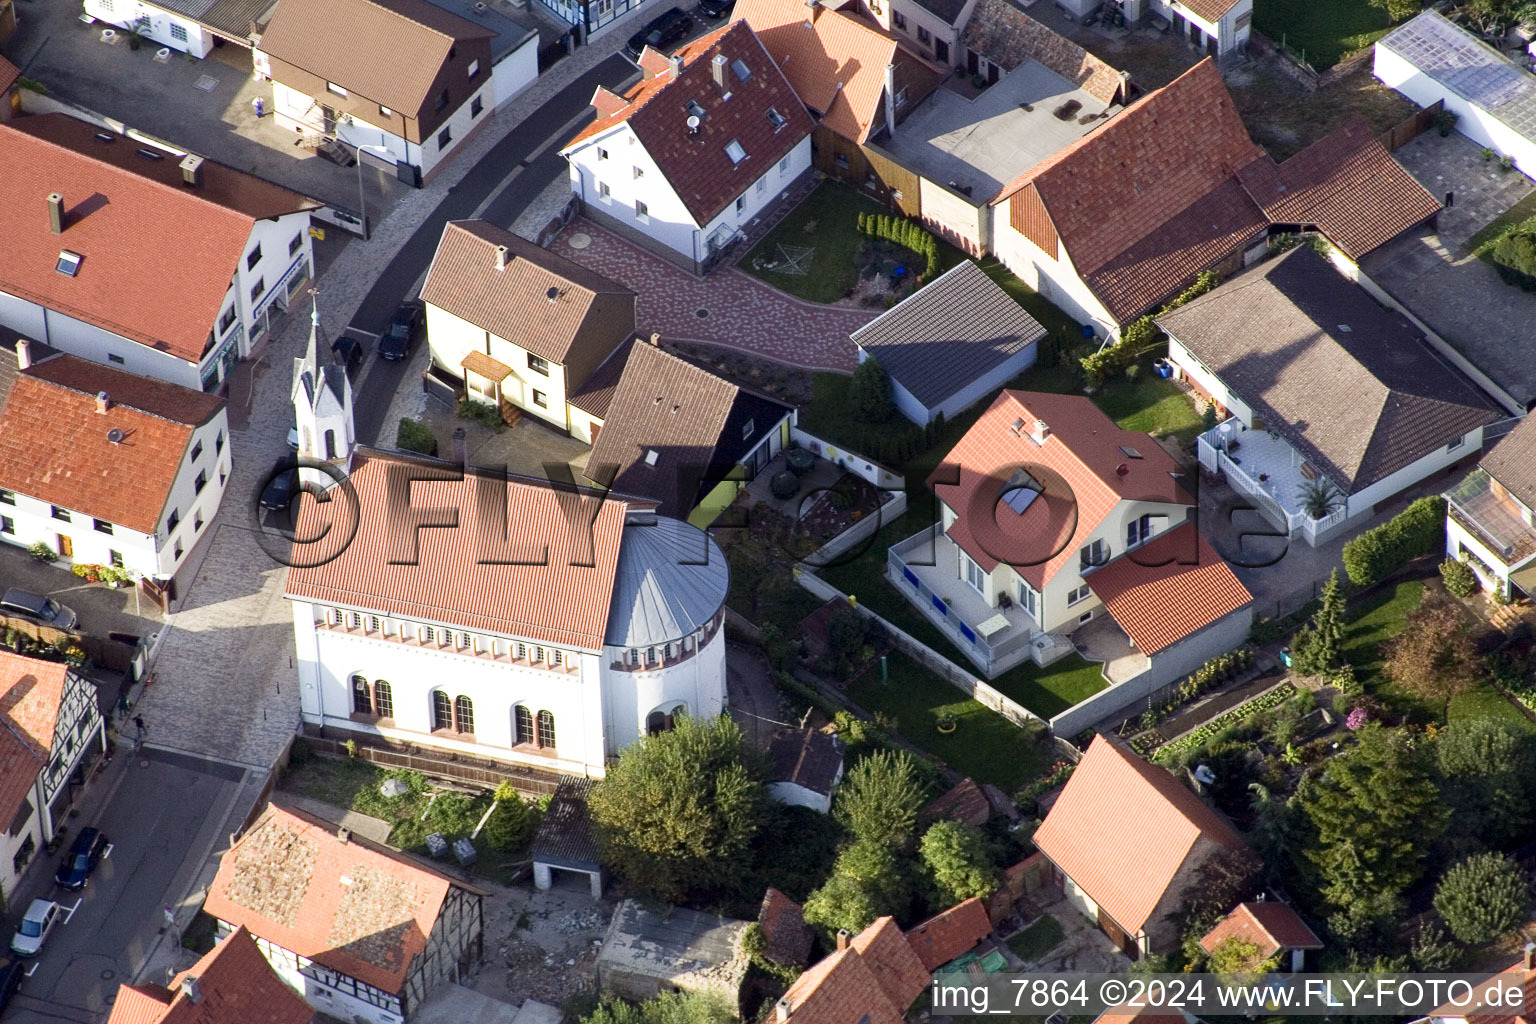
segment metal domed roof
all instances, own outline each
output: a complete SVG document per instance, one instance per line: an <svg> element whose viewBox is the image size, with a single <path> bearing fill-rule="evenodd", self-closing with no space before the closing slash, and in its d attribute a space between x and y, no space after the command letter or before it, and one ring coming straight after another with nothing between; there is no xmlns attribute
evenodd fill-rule
<svg viewBox="0 0 1536 1024"><path fill-rule="evenodd" d="M605 641L610 646L646 647L681 639L706 625L724 604L729 582L729 569L719 545L706 532L676 519L658 516L651 520L630 523L624 527Z"/></svg>

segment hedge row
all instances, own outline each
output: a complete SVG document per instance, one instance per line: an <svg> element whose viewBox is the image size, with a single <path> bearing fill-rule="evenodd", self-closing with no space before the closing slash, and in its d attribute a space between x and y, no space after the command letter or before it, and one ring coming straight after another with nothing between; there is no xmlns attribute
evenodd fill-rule
<svg viewBox="0 0 1536 1024"><path fill-rule="evenodd" d="M1386 523L1363 533L1344 545L1342 555L1348 579L1357 586L1364 587L1381 581L1415 558L1439 552L1444 546L1446 501L1440 496L1426 496L1416 500L1401 513Z"/></svg>
<svg viewBox="0 0 1536 1024"><path fill-rule="evenodd" d="M925 266L920 276L923 281L931 280L938 270L939 254L937 238L914 221L888 214L859 213L857 222L860 233L891 242L910 250L925 259Z"/></svg>
<svg viewBox="0 0 1536 1024"><path fill-rule="evenodd" d="M825 437L829 441L841 441L843 446L886 466L899 469L912 459L926 451L940 440L945 425L942 413L926 426L918 426L898 416L883 424L858 424L850 421L836 431L837 437Z"/></svg>

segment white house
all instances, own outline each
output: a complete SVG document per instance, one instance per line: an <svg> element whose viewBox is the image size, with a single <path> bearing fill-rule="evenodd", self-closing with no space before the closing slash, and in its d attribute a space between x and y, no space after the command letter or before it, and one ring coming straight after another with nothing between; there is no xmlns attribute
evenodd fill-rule
<svg viewBox="0 0 1536 1024"><path fill-rule="evenodd" d="M283 0L255 44L253 62L257 74L272 81L273 112L278 125L308 139L336 138L350 147L377 147L388 152L363 151L394 165L400 179L418 187L431 178L444 160L484 125L496 108L537 78L537 31L514 36L425 0ZM360 49L370 54L410 55L410 59L359 58ZM465 12L484 18L484 4Z"/></svg>
<svg viewBox="0 0 1536 1024"><path fill-rule="evenodd" d="M1471 382L1432 353L1415 327L1379 305L1311 247L1303 245L1252 268L1157 321L1169 336L1169 360L1183 378L1232 416L1199 438L1200 463L1249 497L1277 530L1317 545L1401 491L1483 448L1483 427L1503 417Z"/></svg>
<svg viewBox="0 0 1536 1024"><path fill-rule="evenodd" d="M275 0L157 0L153 4L142 0L83 0L83 13L122 32L135 30L154 47L163 46L199 58L205 58L214 47L227 42L249 49L252 35L257 33L275 5Z"/></svg>
<svg viewBox="0 0 1536 1024"><path fill-rule="evenodd" d="M1445 495L1448 505L1446 557L1462 559L1472 567L1484 587L1500 590L1506 598L1516 598L1515 590L1536 598L1536 418L1527 417L1483 456L1476 469Z"/></svg>
<svg viewBox="0 0 1536 1024"><path fill-rule="evenodd" d="M73 355L196 390L217 391L240 358L249 356L267 336L272 305L284 310L314 276L309 224L314 203L290 191L196 156L168 152L63 115L36 115L0 124L0 236L7 240L0 258L0 324L28 338ZM146 225L174 225L176 230L151 230Z"/></svg>
<svg viewBox="0 0 1536 1024"><path fill-rule="evenodd" d="M571 404L569 400L635 331L635 294L629 289L486 221L457 221L446 224L422 290L433 373L453 381L469 400L492 406L509 422L524 413L588 441L594 437L590 414Z"/></svg>
<svg viewBox="0 0 1536 1024"><path fill-rule="evenodd" d="M1374 44L1373 69L1376 78L1423 108L1442 101L1446 111L1457 115L1455 130L1480 145L1512 159L1516 167L1528 176L1536 175L1536 79L1526 68L1434 10L1427 10L1380 39Z"/></svg>
<svg viewBox="0 0 1536 1024"><path fill-rule="evenodd" d="M592 100L600 116L561 149L569 161L572 187L588 214L600 223L690 269L703 272L810 167L812 125L804 106L748 25L738 22L685 45L665 64L665 70L657 70L622 97L600 86ZM650 58L643 65L655 69L664 66Z"/></svg>
<svg viewBox="0 0 1536 1024"><path fill-rule="evenodd" d="M60 353L33 363L28 342L18 342L18 369L0 412L0 541L25 546L43 543L67 563L114 566L153 583L175 600L177 574L219 509L230 471L227 415L221 398Z"/></svg>
<svg viewBox="0 0 1536 1024"><path fill-rule="evenodd" d="M0 887L9 897L16 892L21 875L37 852L56 835L71 806L86 767L105 752L106 736L95 687L65 664L26 657L0 649L0 826Z"/></svg>
<svg viewBox="0 0 1536 1024"><path fill-rule="evenodd" d="M721 626L729 573L719 546L701 530L651 512L647 503L469 468L362 448L355 452L347 487L364 515L299 552L285 586L294 616L302 717L310 729L383 745L412 745L524 767L533 772L601 777L608 760L634 739L661 728L679 710L705 717L720 714L725 702L725 644ZM311 538L347 517L348 500L303 505L298 533ZM454 519L457 529L428 528Z"/></svg>
<svg viewBox="0 0 1536 1024"><path fill-rule="evenodd" d="M351 834L349 830L284 806L270 804L222 857L202 910L216 920L218 939L226 941L244 927L277 975L316 1009L331 1018L373 1024L399 1024L412 1018L438 986L455 981L480 961L484 951L484 891L432 869L421 861Z"/></svg>
<svg viewBox="0 0 1536 1024"><path fill-rule="evenodd" d="M1127 21L1133 23L1148 15L1159 17L1167 21L1178 36L1211 57L1224 58L1246 49L1251 33L1253 0L1128 0L1125 12ZM1086 7L1093 6L1093 0L1056 0L1059 4L1076 3Z"/></svg>

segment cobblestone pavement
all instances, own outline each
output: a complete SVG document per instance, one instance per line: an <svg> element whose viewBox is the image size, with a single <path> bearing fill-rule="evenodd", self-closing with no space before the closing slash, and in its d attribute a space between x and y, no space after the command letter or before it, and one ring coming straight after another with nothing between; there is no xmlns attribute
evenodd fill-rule
<svg viewBox="0 0 1536 1024"><path fill-rule="evenodd" d="M657 331L670 340L706 343L731 348L798 367L851 372L856 364L856 350L848 335L874 318L872 312L807 303L779 292L732 267L720 267L703 279L672 265L580 217L552 244L553 251L616 280L639 293L638 318L641 331ZM590 241L583 247L571 244L584 236Z"/></svg>

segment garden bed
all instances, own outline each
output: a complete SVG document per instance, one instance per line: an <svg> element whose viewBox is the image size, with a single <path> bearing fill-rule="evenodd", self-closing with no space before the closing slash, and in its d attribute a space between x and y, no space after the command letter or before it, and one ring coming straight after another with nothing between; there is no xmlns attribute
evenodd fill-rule
<svg viewBox="0 0 1536 1024"><path fill-rule="evenodd" d="M1224 730L1240 723L1253 715L1276 708L1296 694L1296 687L1288 680L1284 680L1258 696L1252 698L1195 728L1160 745L1140 744L1143 753L1151 752L1154 760L1161 764L1169 764L1179 754L1202 745ZM1137 745L1138 736L1132 740L1133 747Z"/></svg>
<svg viewBox="0 0 1536 1024"><path fill-rule="evenodd" d="M800 526L808 536L819 544L824 544L878 509L884 497L881 491L862 477L851 473L844 473L827 492L821 493L800 519Z"/></svg>

